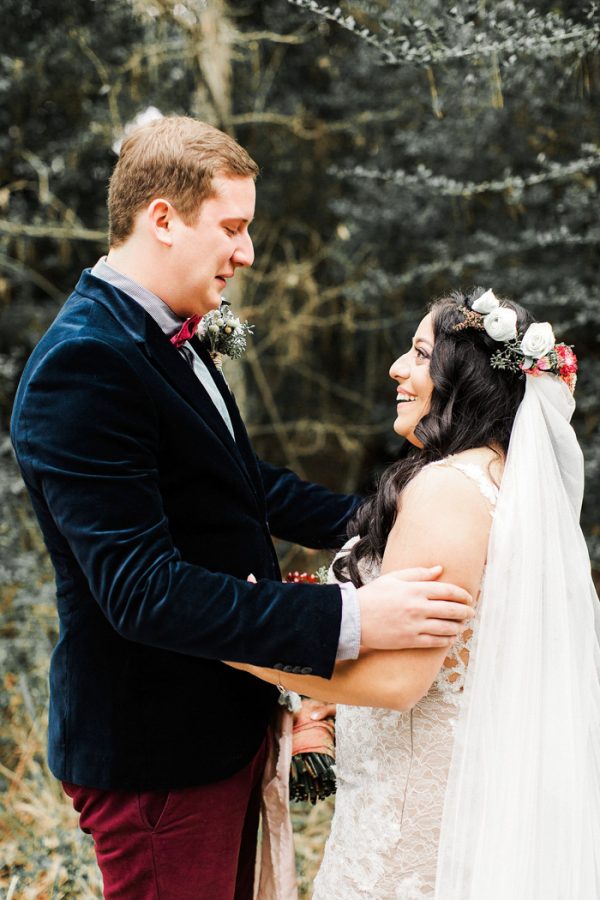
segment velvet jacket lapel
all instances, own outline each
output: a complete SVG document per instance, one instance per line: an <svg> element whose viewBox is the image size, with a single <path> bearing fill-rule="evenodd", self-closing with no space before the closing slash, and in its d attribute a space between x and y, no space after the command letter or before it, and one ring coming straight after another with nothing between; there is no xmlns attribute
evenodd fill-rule
<svg viewBox="0 0 600 900"><path fill-rule="evenodd" d="M259 472L248 436L235 401L222 376L216 369L208 353L196 337L194 347L207 366L226 404L231 417L236 439L235 441L209 395L191 368L148 313L134 300L117 288L92 275L87 269L83 274L76 288L76 293L83 297L101 303L111 314L116 321L142 349L171 385L197 412L220 440L224 450L238 468L260 507L264 509L265 504Z"/></svg>
<svg viewBox="0 0 600 900"><path fill-rule="evenodd" d="M236 445L243 459L249 474L254 483L261 482L260 474L253 449L249 437L233 395L227 384L223 375L216 367L205 344L197 336L190 342L207 367L223 398L229 412L234 430L236 441Z"/></svg>

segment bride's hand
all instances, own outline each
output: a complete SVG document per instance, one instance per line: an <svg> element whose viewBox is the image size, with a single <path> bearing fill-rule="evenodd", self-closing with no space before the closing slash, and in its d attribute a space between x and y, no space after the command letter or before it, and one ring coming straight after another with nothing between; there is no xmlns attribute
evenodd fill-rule
<svg viewBox="0 0 600 900"><path fill-rule="evenodd" d="M312 699L303 699L303 707L308 704L311 708L310 717L311 720L318 721L329 718L334 719L336 715L336 704Z"/></svg>

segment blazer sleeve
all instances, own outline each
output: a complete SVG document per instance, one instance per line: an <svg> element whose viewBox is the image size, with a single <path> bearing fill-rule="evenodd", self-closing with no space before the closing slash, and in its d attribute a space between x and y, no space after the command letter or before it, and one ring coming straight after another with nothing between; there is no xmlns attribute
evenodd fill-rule
<svg viewBox="0 0 600 900"><path fill-rule="evenodd" d="M32 370L14 408L13 439L19 462L36 509L41 509L72 553L93 597L114 629L126 639L200 657L237 661L278 668L289 667L329 677L334 667L341 617L341 595L337 586L287 585L264 579L255 585L226 574L215 573L184 561L172 541L160 491L158 464L159 427L156 407L141 377L124 353L102 339L80 336L55 345Z"/></svg>
<svg viewBox="0 0 600 900"><path fill-rule="evenodd" d="M322 486L304 481L287 468L276 467L259 459L259 466L265 492L271 533L277 537L314 549L338 549L345 542L348 522L362 501L360 496L334 493Z"/></svg>

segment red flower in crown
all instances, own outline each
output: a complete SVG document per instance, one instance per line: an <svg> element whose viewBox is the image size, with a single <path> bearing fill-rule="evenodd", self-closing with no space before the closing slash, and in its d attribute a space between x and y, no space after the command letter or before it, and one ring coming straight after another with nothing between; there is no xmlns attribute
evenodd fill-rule
<svg viewBox="0 0 600 900"><path fill-rule="evenodd" d="M574 390L577 378L578 364L577 358L572 348L564 344L558 344L555 349L558 359L560 377L564 380L572 393Z"/></svg>

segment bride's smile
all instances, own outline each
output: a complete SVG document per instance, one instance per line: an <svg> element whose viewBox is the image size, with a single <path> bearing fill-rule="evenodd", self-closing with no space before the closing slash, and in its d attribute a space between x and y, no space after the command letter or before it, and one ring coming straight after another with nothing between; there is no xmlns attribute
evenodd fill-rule
<svg viewBox="0 0 600 900"><path fill-rule="evenodd" d="M429 364L434 343L434 338L431 315L427 315L421 322L413 339L410 350L398 358L390 368L390 377L398 383L396 398L396 408L397 416L393 426L395 432L404 437L417 447L422 447L422 443L415 434L415 429L422 418L429 410L431 396L434 385L429 373Z"/></svg>

